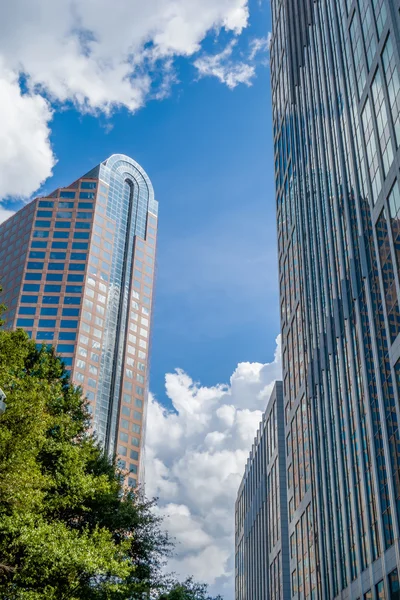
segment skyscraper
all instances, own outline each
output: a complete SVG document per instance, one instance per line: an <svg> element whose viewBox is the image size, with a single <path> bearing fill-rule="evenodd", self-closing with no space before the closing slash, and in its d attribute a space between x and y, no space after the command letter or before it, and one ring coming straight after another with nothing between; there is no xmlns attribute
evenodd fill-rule
<svg viewBox="0 0 400 600"><path fill-rule="evenodd" d="M0 300L7 305L6 324L8 328L22 327L37 341L54 345L70 370L74 383L81 386L90 403L94 431L108 453L118 455L121 466L129 472L129 485L136 485L144 461L140 460L143 449L147 404L150 332L155 260L158 204L155 200L152 185L146 173L136 162L124 155L114 155L67 187L58 189L45 198L38 198L23 208L0 226L0 280L3 290Z"/></svg>
<svg viewBox="0 0 400 600"><path fill-rule="evenodd" d="M362 598L399 598L400 459L399 408L400 384L400 276L400 148L400 37L398 0L272 0L271 80L272 84L284 390L286 429L291 581L293 598Z"/></svg>
<svg viewBox="0 0 400 600"><path fill-rule="evenodd" d="M236 600L285 600L290 598L290 582L288 536L287 492L285 457L285 439L283 389L282 382L277 381L266 409L247 462L243 479L238 492L235 510L235 594Z"/></svg>

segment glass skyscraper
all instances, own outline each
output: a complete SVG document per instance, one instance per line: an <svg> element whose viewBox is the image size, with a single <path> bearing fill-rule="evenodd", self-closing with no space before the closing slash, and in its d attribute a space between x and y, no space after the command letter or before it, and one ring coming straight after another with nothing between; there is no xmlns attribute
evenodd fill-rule
<svg viewBox="0 0 400 600"><path fill-rule="evenodd" d="M285 438L283 388L282 382L277 380L264 414L246 465L244 476L238 492L235 509L235 600L285 600L290 598L290 582L288 536L287 492L285 458Z"/></svg>
<svg viewBox="0 0 400 600"><path fill-rule="evenodd" d="M400 186L400 33L399 0L271 0L273 25L271 59L282 340L288 489L291 587L294 599L363 599L399 598L400 458L399 408L400 386Z"/></svg>
<svg viewBox="0 0 400 600"><path fill-rule="evenodd" d="M151 318L155 260L158 204L149 177L136 162L124 155L114 155L67 187L58 189L45 198L37 198L0 226L0 283L3 289L0 299L8 308L5 315L7 328L23 327L32 338L54 346L70 370L73 382L81 386L90 403L94 432L108 453L117 455L130 485L135 486L141 475L147 405Z"/></svg>

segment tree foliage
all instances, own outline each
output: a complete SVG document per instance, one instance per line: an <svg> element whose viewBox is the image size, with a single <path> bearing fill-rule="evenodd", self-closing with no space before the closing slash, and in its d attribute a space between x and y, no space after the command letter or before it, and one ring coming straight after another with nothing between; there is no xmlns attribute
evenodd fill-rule
<svg viewBox="0 0 400 600"><path fill-rule="evenodd" d="M103 452L89 431L89 415L81 390L71 384L68 373L53 349L38 346L21 330L12 332L0 330L0 386L7 395L7 410L0 418L0 597L4 600L132 600L140 599L175 600L210 600L206 587L188 579L184 584L172 583L162 575L165 561L171 551L171 544L153 510L154 501L148 501L140 494L124 488L122 474Z"/></svg>
<svg viewBox="0 0 400 600"><path fill-rule="evenodd" d="M7 395L7 410L0 419L0 597L6 600L56 600L141 598L151 590L161 586L161 567L170 547L168 539L161 531L159 522L152 510L153 503L123 488L121 474L104 454L88 431L89 417L81 391L71 384L63 364L53 351L43 347L38 349L22 330L14 332L0 331L0 386Z"/></svg>

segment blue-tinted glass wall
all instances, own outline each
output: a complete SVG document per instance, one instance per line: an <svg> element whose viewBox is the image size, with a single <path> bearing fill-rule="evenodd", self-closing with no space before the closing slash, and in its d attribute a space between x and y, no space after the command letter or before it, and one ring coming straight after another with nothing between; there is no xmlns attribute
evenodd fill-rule
<svg viewBox="0 0 400 600"><path fill-rule="evenodd" d="M276 382L254 442L246 467L244 476L238 492L235 511L235 600L287 600L290 595L290 582L288 536L287 492L286 487L284 411L282 382Z"/></svg>
<svg viewBox="0 0 400 600"><path fill-rule="evenodd" d="M347 598L391 597L391 580L396 581L399 558L400 495L400 438L399 434L400 338L399 286L400 214L399 170L400 164L399 4L397 0L272 0L271 80L272 84L284 390L287 445L292 595L297 598L335 598L344 590Z"/></svg>

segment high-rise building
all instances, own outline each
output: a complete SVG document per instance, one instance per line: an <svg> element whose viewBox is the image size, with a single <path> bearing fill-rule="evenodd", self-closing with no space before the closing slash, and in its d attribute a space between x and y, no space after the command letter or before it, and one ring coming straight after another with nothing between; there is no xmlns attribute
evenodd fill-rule
<svg viewBox="0 0 400 600"><path fill-rule="evenodd" d="M399 408L400 386L400 185L400 33L399 0L272 0L271 80L272 84L284 390L286 427L291 583L293 598L345 599L399 598L400 459Z"/></svg>
<svg viewBox="0 0 400 600"><path fill-rule="evenodd" d="M155 260L158 203L154 199L153 187L146 173L134 160L122 155L115 154L67 187L58 189L44 198L37 198L0 225L0 283L3 289L0 300L7 305L6 326L10 328L23 327L33 339L53 345L70 370L73 382L81 386L90 403L94 431L108 453L118 455L121 466L129 472L127 479L132 486L136 485L144 461L139 460L143 451L148 387L149 352Z"/></svg>
<svg viewBox="0 0 400 600"><path fill-rule="evenodd" d="M244 476L238 492L235 510L235 590L236 600L286 600L290 598L290 581L288 535L287 493L285 457L285 435L283 389L282 382L276 382L254 442L245 470Z"/></svg>

